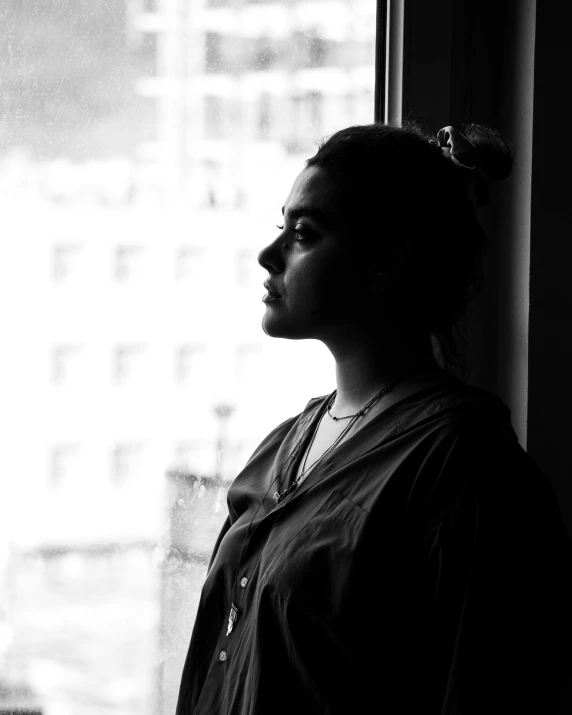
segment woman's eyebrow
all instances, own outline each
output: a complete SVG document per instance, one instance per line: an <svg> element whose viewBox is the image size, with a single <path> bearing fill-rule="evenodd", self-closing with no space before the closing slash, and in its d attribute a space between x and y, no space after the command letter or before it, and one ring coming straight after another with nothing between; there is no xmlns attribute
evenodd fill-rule
<svg viewBox="0 0 572 715"><path fill-rule="evenodd" d="M322 210L317 208L301 206L289 212L289 216L294 220L303 216L306 216L314 219L324 226L329 226L332 222L328 212ZM282 208L282 213L284 216L285 210L284 205Z"/></svg>

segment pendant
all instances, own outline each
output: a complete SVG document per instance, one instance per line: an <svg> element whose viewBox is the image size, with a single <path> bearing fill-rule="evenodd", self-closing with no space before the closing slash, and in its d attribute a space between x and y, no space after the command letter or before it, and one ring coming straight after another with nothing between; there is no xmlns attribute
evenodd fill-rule
<svg viewBox="0 0 572 715"><path fill-rule="evenodd" d="M273 494L273 498L276 504L278 504L291 492L297 487L297 481L295 481L285 490L281 494L277 491Z"/></svg>
<svg viewBox="0 0 572 715"><path fill-rule="evenodd" d="M234 623L236 622L239 610L237 606L232 602L228 623L227 631L226 635L229 636L233 629Z"/></svg>

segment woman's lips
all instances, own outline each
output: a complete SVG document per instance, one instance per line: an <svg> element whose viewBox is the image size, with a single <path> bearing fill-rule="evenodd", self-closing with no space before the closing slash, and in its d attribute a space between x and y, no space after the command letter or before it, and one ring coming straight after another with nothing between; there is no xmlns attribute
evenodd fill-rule
<svg viewBox="0 0 572 715"><path fill-rule="evenodd" d="M281 299L280 295L272 289L272 282L268 279L263 283L263 287L268 291L262 298L263 303L270 303L275 302Z"/></svg>
<svg viewBox="0 0 572 715"><path fill-rule="evenodd" d="M263 303L270 303L275 302L281 300L281 296L275 293L273 293L269 291L269 292L265 294L262 298Z"/></svg>

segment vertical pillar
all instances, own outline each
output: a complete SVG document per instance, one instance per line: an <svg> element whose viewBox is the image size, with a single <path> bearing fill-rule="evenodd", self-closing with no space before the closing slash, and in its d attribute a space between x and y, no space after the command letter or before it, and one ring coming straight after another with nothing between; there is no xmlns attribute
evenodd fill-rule
<svg viewBox="0 0 572 715"><path fill-rule="evenodd" d="M537 0L536 25L536 46L534 74L534 122L532 132L532 146L530 306L529 335L528 452L551 481L558 498L566 526L572 536L572 454L568 446L572 429L572 382L568 372L572 365L572 292L571 288L572 244L570 237L570 179L568 175L572 154L566 122L567 89L569 85L568 63L564 60L569 54L568 24L565 17L566 6ZM558 715L566 715L572 712L572 677L562 699Z"/></svg>
<svg viewBox="0 0 572 715"><path fill-rule="evenodd" d="M385 68L386 72L385 95L385 122L401 124L403 110L403 75L404 53L404 32L405 0L387 0L387 35Z"/></svg>

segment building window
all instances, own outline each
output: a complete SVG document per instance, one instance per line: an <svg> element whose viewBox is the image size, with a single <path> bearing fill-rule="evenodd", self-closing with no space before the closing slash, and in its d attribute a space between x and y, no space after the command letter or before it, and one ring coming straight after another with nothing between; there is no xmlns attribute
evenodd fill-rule
<svg viewBox="0 0 572 715"><path fill-rule="evenodd" d="M63 385L73 379L74 375L77 376L79 370L81 358L82 346L78 344L65 344L63 345L57 345L52 348L52 356L51 375L52 383L59 386Z"/></svg>
<svg viewBox="0 0 572 715"><path fill-rule="evenodd" d="M315 68L325 66L327 61L328 47L328 42L314 31L307 36L306 40L308 45L307 49L308 59L308 66Z"/></svg>
<svg viewBox="0 0 572 715"><path fill-rule="evenodd" d="M205 344L194 343L192 344L184 344L177 347L175 354L175 381L180 384L185 384L189 382L200 372L199 365L200 361L204 360L206 349Z"/></svg>
<svg viewBox="0 0 572 715"><path fill-rule="evenodd" d="M276 49L275 42L271 44L268 38L261 37L256 39L254 46L254 54L252 64L253 69L260 71L266 71L275 67L278 57L278 53Z"/></svg>
<svg viewBox="0 0 572 715"><path fill-rule="evenodd" d="M214 96L205 96L204 102L205 114L205 139L220 139L223 135L223 101L220 97Z"/></svg>
<svg viewBox="0 0 572 715"><path fill-rule="evenodd" d="M50 482L51 486L56 488L60 486L64 483L74 481L78 475L79 464L78 466L79 446L77 443L63 443L52 447L50 458Z"/></svg>
<svg viewBox="0 0 572 715"><path fill-rule="evenodd" d="M205 68L207 73L220 73L228 70L227 63L224 53L224 42L221 34L212 32L207 32L205 36Z"/></svg>
<svg viewBox="0 0 572 715"><path fill-rule="evenodd" d="M329 62L329 57L333 44L325 39L314 29L309 31L295 31L293 34L293 41L295 49L294 56L294 66L299 69L304 68L318 68L326 66Z"/></svg>
<svg viewBox="0 0 572 715"><path fill-rule="evenodd" d="M63 282L69 278L77 262L80 253L82 249L82 245L75 243L63 243L57 244L53 247L52 269L52 278L54 282Z"/></svg>
<svg viewBox="0 0 572 715"><path fill-rule="evenodd" d="M137 271L144 248L138 245L122 245L115 248L115 254L114 277L117 282L125 282L134 277Z"/></svg>
<svg viewBox="0 0 572 715"><path fill-rule="evenodd" d="M291 130L290 140L287 145L287 151L294 153L309 150L313 147L310 137L314 135L321 135L323 124L323 95L319 92L312 91L301 95L296 95L292 97L291 104ZM311 127L311 132L307 131L309 126Z"/></svg>
<svg viewBox="0 0 572 715"><path fill-rule="evenodd" d="M113 371L114 382L118 384L124 384L133 380L141 370L142 359L145 352L145 346L140 344L126 344L115 347Z"/></svg>
<svg viewBox="0 0 572 715"><path fill-rule="evenodd" d="M205 249L198 246L187 245L178 247L176 254L175 273L177 281L186 281L199 275L200 271L200 263L203 258L205 253Z"/></svg>
<svg viewBox="0 0 572 715"><path fill-rule="evenodd" d="M258 139L267 139L270 137L272 126L272 104L270 94L265 93L260 96L258 106Z"/></svg>
<svg viewBox="0 0 572 715"><path fill-rule="evenodd" d="M113 446L111 454L111 475L113 483L117 485L121 485L131 481L137 481L140 474L140 470L142 461L141 459L144 445L139 442L126 441L117 443Z"/></svg>

